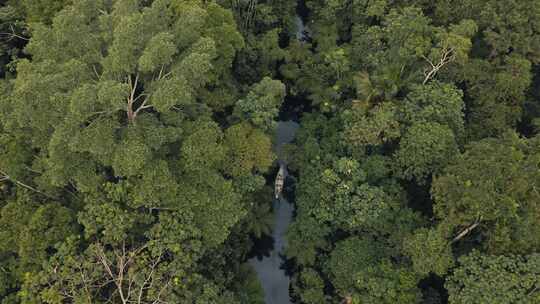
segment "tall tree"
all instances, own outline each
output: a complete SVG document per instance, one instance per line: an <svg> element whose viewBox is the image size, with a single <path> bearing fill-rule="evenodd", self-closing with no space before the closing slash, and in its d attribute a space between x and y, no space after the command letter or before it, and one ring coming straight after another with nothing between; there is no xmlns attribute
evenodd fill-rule
<svg viewBox="0 0 540 304"><path fill-rule="evenodd" d="M1 180L12 188L8 204L2 203L1 225L18 236L3 237L0 255L10 258L4 266L15 276L13 285L1 294L25 303L91 302L108 301L123 303L159 303L163 301L182 303L236 303L236 295L225 289L234 287L235 266L215 267L202 261L235 245L229 238L231 233L248 234L236 228L252 208L253 193L261 190L264 185L259 174L266 172L273 159L270 137L261 130L248 124L237 127L217 124L212 118L215 110L223 110L216 103L211 92L228 91L232 96L239 93L231 88L232 63L243 42L231 12L214 3L159 0L150 2L133 0L101 1L80 0L65 8L52 19L52 24L34 24L26 52L32 57L17 62L17 78L12 82L9 96L0 101ZM22 200L23 193L30 193L24 208L15 211L13 202ZM11 219L14 212L24 214L25 227ZM39 234L42 241L31 250L31 238Z"/></svg>
<svg viewBox="0 0 540 304"><path fill-rule="evenodd" d="M447 167L442 174L435 179L432 188L432 193L435 200L434 210L437 217L441 220L440 224L452 237L454 242L477 235L481 235L483 247L493 253L517 253L524 254L538 250L540 242L538 230L538 212L540 205L540 195L534 190L538 185L538 170L531 169L537 164L539 138L525 139L512 132L499 139L488 139L472 144Z"/></svg>

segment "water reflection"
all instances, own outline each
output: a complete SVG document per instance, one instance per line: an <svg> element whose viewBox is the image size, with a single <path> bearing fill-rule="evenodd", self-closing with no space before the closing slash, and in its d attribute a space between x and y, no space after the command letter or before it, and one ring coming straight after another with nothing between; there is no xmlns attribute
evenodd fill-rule
<svg viewBox="0 0 540 304"><path fill-rule="evenodd" d="M286 245L286 233L293 216L294 207L281 195L280 198L273 201L273 207L275 218L274 230L272 235L273 241L273 249L268 256L256 257L249 261L256 271L265 293L265 304L291 304L289 296L289 278L283 268L284 261L282 257ZM275 152L279 157L278 162L286 168L286 161L283 157L282 151L283 145L292 141L299 125L295 122L291 121L282 121L278 123L276 134L276 141Z"/></svg>

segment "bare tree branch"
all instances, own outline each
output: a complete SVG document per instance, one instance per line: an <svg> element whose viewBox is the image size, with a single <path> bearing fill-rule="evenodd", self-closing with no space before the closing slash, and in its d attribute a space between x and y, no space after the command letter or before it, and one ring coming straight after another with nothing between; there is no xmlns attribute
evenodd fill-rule
<svg viewBox="0 0 540 304"><path fill-rule="evenodd" d="M157 79L160 80L161 79L164 68L164 65L162 65Z"/></svg>
<svg viewBox="0 0 540 304"><path fill-rule="evenodd" d="M0 171L0 181L4 181L8 180L18 185L35 192L45 196L51 199L56 199L56 198L33 187L18 180L14 179L11 177L5 172L1 170Z"/></svg>
<svg viewBox="0 0 540 304"><path fill-rule="evenodd" d="M92 65L93 71L94 72L97 79L98 80L102 79L101 78L101 77L97 71L96 67L94 66L96 65Z"/></svg>
<svg viewBox="0 0 540 304"><path fill-rule="evenodd" d="M127 304L127 300L123 293L122 278L123 272L118 275L114 274L111 268L110 263L108 260L102 247L98 243L97 247L96 254L98 258L102 264L105 268L106 271L111 278L114 282L117 287L117 293L118 291L120 297L123 304Z"/></svg>
<svg viewBox="0 0 540 304"><path fill-rule="evenodd" d="M145 285L146 286L150 281L150 286L152 282L153 284L153 275L156 267L159 263L161 261L162 253L159 254L159 255L154 261L151 266L151 270L149 275L146 278L140 288L138 296L138 300L137 303L139 304L143 303L141 301Z"/></svg>
<svg viewBox="0 0 540 304"><path fill-rule="evenodd" d="M538 290L538 286L535 286L531 291L527 293L527 296L531 296L532 295Z"/></svg>
<svg viewBox="0 0 540 304"><path fill-rule="evenodd" d="M26 37L16 34L14 29L13 26L14 25L9 25L10 29L11 32L7 33L6 32L0 33L0 35L5 35L9 37L8 41L13 39L16 38L27 41L31 40L30 39Z"/></svg>
<svg viewBox="0 0 540 304"><path fill-rule="evenodd" d="M162 294L169 286L171 282L172 278L169 278L169 279L166 284L162 287L158 293L156 300L151 303L153 304L157 304L163 302L160 299Z"/></svg>
<svg viewBox="0 0 540 304"><path fill-rule="evenodd" d="M453 239L451 243L454 243L458 241L469 233L477 227L480 223L481 218L478 218L475 222L468 227L466 228L462 231Z"/></svg>
<svg viewBox="0 0 540 304"><path fill-rule="evenodd" d="M130 74L128 77L128 83L130 87L130 95L127 100L127 113L128 119L130 123L135 123L135 120L140 111L146 109L153 107L153 106L147 104L150 96L147 94L140 94L139 96L135 96L137 87L139 80L139 74L137 74L133 82ZM135 110L134 105L139 99L145 97L141 105ZM160 70L160 78L162 72Z"/></svg>
<svg viewBox="0 0 540 304"><path fill-rule="evenodd" d="M424 85L437 74L440 69L447 64L455 60L455 53L453 48L448 48L444 47L442 51L442 55L440 59L436 64L431 61L430 59L423 55L422 56L423 59L428 62L431 67L424 72L425 77L423 83Z"/></svg>
<svg viewBox="0 0 540 304"><path fill-rule="evenodd" d="M154 107L151 105L147 105L147 102L149 98L149 96L147 96L144 100L142 104L137 109L134 114L134 119L137 116L140 111L144 109L150 108Z"/></svg>
<svg viewBox="0 0 540 304"><path fill-rule="evenodd" d="M90 255L91 259L75 265L73 276L59 277L60 273L56 270L60 265L54 267L51 273L50 281L45 283L51 288L58 288L61 295L67 299L74 299L83 296L89 304L94 302L132 304L162 304L168 302L161 299L170 287L174 277L173 272L158 273L160 263L164 261L167 252L163 249L159 250L156 255L142 251L148 249L148 243L134 249L123 241L119 246L107 247L100 243L96 243ZM102 275L96 276L97 272Z"/></svg>
<svg viewBox="0 0 540 304"><path fill-rule="evenodd" d="M133 83L131 76L132 75L128 75L128 83L130 87L130 95L127 100L127 114L129 122L134 123L135 116L133 108L133 105L135 101L135 96L136 90L138 83L139 78L139 74L137 74Z"/></svg>
<svg viewBox="0 0 540 304"><path fill-rule="evenodd" d="M84 274L84 271L79 267L80 272L82 281L83 283L83 287L86 293L87 297L88 303L92 303L91 292L90 292L88 287L86 278Z"/></svg>

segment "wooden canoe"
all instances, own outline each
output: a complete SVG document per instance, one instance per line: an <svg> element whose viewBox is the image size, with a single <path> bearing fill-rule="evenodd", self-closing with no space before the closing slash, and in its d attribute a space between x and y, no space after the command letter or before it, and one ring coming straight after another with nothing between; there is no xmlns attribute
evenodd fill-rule
<svg viewBox="0 0 540 304"><path fill-rule="evenodd" d="M275 183L275 198L278 199L280 194L281 194L283 189L285 176L285 169L283 165L281 165L279 170L276 176Z"/></svg>

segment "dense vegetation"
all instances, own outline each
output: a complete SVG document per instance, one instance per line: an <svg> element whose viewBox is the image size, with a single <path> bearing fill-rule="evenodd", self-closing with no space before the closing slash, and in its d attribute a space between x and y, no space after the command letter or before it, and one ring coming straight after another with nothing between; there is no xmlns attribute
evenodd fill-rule
<svg viewBox="0 0 540 304"><path fill-rule="evenodd" d="M297 303L430 303L540 303L540 2L536 0L308 0L299 2L283 0L3 0L0 15L0 303L262 303L262 291L247 261L255 239L272 231L271 182L276 166L272 143L280 109L294 110L302 123L295 142L285 149L295 178L296 217L288 232L287 254L292 275L292 296ZM308 39L297 40L297 10L309 28Z"/></svg>

